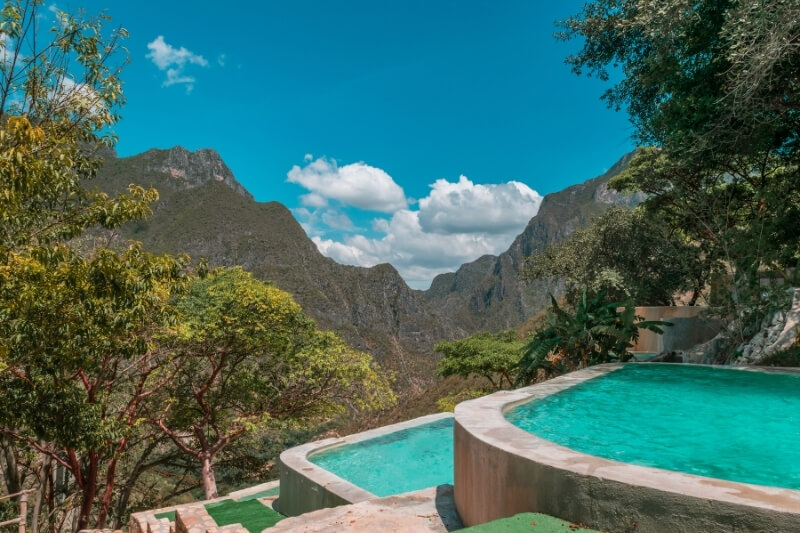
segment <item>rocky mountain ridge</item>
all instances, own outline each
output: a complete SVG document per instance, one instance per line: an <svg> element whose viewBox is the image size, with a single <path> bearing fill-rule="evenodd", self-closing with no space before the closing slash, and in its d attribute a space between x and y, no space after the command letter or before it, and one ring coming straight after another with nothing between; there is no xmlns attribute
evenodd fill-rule
<svg viewBox="0 0 800 533"><path fill-rule="evenodd" d="M549 291L559 291L559 284L540 282L526 284L518 276L528 255L562 239L613 203L631 202L604 187L609 178L627 165L627 156L604 175L545 197L539 212L506 252L497 256L485 256L460 267L456 272L438 276L428 291L411 290L393 267L387 263L369 268L341 265L321 254L286 207L276 202L256 202L213 149L190 152L180 146L169 150L154 150L121 159L109 153L95 183L110 194L124 190L129 183L154 186L161 194L150 219L129 224L120 229L120 237L142 241L149 249L161 253L188 252L193 258L206 257L211 266L239 266L291 293L309 314L324 327L338 331L354 346L372 353L381 363L397 372L398 378L411 388L421 388L432 376L435 363L432 348L438 340L459 338L483 329L498 329L516 326L546 306Z"/></svg>
<svg viewBox="0 0 800 533"><path fill-rule="evenodd" d="M612 205L634 206L643 199L637 195L627 196L607 188L608 180L626 168L633 154L627 154L601 176L545 196L538 212L506 251L498 256L485 256L463 265L454 273L443 274L434 279L430 289L425 292L425 299L430 305L449 309L452 316L470 331L507 329L517 326L549 305L549 293L560 294L563 288L560 283L544 280L526 282L520 277L527 257L544 250L548 245L565 240L574 230L588 225L591 219Z"/></svg>

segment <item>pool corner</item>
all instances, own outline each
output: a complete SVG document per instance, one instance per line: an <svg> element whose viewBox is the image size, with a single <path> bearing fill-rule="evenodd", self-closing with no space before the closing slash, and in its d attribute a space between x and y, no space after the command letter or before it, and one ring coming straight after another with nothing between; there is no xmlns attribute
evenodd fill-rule
<svg viewBox="0 0 800 533"><path fill-rule="evenodd" d="M360 502L378 498L375 494L371 493L311 462L308 458L314 454L340 446L364 441L414 427L453 417L453 413L441 413L421 417L407 421L382 427L341 438L332 438L309 443L286 450L280 455L278 463L280 474L280 496L278 502L279 511L287 516L295 516L320 509Z"/></svg>

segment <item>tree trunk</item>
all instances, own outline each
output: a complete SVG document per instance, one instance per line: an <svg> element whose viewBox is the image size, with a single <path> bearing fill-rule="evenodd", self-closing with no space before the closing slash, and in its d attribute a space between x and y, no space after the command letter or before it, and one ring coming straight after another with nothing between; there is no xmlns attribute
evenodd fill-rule
<svg viewBox="0 0 800 533"><path fill-rule="evenodd" d="M115 481L115 472L118 459L114 457L109 463L106 472L106 488L102 499L95 526L97 529L101 529L105 528L108 511L111 505L111 501L113 496L113 492Z"/></svg>
<svg viewBox="0 0 800 533"><path fill-rule="evenodd" d="M16 456L15 449L11 440L5 437L0 437L0 448L2 448L4 463L3 476L8 494L12 494L20 492L21 488L21 483Z"/></svg>
<svg viewBox="0 0 800 533"><path fill-rule="evenodd" d="M79 514L75 531L79 531L88 528L89 522L91 515L93 504L97 494L98 462L97 452L89 452L89 466L81 487L81 502Z"/></svg>
<svg viewBox="0 0 800 533"><path fill-rule="evenodd" d="M32 519L31 524L31 533L39 533L39 522L41 511L42 500L45 498L45 494L49 485L49 480L52 474L52 459L48 456L41 456L42 461L39 470L39 489L36 494L36 497L34 502Z"/></svg>
<svg viewBox="0 0 800 533"><path fill-rule="evenodd" d="M212 458L208 453L201 456L202 468L202 480L206 499L210 499L217 498L218 496L213 467L211 462Z"/></svg>
<svg viewBox="0 0 800 533"><path fill-rule="evenodd" d="M687 304L690 306L695 306L697 301L698 300L700 295L700 291L698 289L694 289L690 302Z"/></svg>

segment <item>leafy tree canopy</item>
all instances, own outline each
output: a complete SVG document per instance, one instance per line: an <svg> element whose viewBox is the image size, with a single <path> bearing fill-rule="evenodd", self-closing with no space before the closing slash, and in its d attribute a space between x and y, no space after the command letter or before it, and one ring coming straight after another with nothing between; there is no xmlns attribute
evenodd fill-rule
<svg viewBox="0 0 800 533"><path fill-rule="evenodd" d="M684 159L723 161L729 156L758 156L776 149L792 150L797 142L800 65L797 48L800 41L800 4L791 0L762 1L705 0L698 2L683 0L596 0L585 5L581 13L563 22L563 39L585 38L581 50L567 59L577 73L587 72L609 80L609 68L620 68L625 76L603 96L614 107L627 108L635 124L637 137L642 144L663 146L679 152Z"/></svg>
<svg viewBox="0 0 800 533"><path fill-rule="evenodd" d="M150 255L134 244L119 252L102 249L76 251L73 240L92 227L112 228L150 213L148 204L157 197L155 191L132 186L128 194L113 199L88 187L100 163L98 147L114 142L110 132L118 118L116 109L123 102L118 68L126 62L118 40L126 36L125 30L104 31L104 17L92 18L60 12L53 28L43 28L40 0L8 0L0 10L0 382L0 429L6 473L16 471L27 452L42 457L35 475L43 480L52 464L68 473L58 489L44 483L45 499L51 507L46 513L53 529L57 520L77 511L76 529L87 528L92 517L97 527L104 526L115 493L116 467L131 442L141 401L150 393L146 384L159 365L152 340L154 330L170 325L174 318L168 298L186 279L186 259ZM55 508L55 501L65 499L64 509Z"/></svg>
<svg viewBox="0 0 800 533"><path fill-rule="evenodd" d="M434 347L435 351L445 355L438 365L437 374L442 377L446 377L454 375L465 377L472 375L480 375L487 379L494 390L513 386L513 370L519 361L522 347L524 343L513 329L497 333L478 333L462 340L440 342Z"/></svg>
<svg viewBox="0 0 800 533"><path fill-rule="evenodd" d="M387 379L377 372L369 355L349 348L335 333L318 330L290 295L269 284L256 280L240 268L217 270L206 278L196 280L177 304L182 316L177 338L163 339L173 353L174 380L168 397L156 397L154 422L180 449L201 462L206 497L216 497L216 485L212 467L213 458L236 439L259 428L302 425L323 420L349 409L376 409L391 406L395 400Z"/></svg>
<svg viewBox="0 0 800 533"><path fill-rule="evenodd" d="M605 292L611 300L623 301L631 299L638 305L671 305L676 291L694 291L693 303L704 289L706 276L697 246L691 244L683 232L670 228L654 214L641 209L632 210L621 207L612 207L594 220L590 227L574 231L566 242L550 246L542 252L528 258L524 276L528 279L547 277L566 279L568 301L574 305L581 297L582 288L587 288L593 293Z"/></svg>
<svg viewBox="0 0 800 533"><path fill-rule="evenodd" d="M699 248L700 256L720 288L726 287L724 315L739 317L764 303L761 279L768 270L793 282L792 273L800 262L800 231L796 222L800 213L798 132L800 128L800 4L792 0L760 1L704 0L698 3L682 0L599 0L586 4L581 13L564 22L564 38L584 38L582 49L567 60L577 73L586 72L608 80L610 68L620 68L625 77L606 92L605 98L612 107L628 109L635 126L636 139L648 147L639 151L627 171L612 181L610 186L623 190L639 190L650 194L642 207L659 216L671 229L683 231Z"/></svg>

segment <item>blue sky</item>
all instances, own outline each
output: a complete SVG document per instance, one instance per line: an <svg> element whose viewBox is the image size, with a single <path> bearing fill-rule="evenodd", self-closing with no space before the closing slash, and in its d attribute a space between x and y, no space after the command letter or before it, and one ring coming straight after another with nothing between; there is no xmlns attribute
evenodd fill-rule
<svg viewBox="0 0 800 533"><path fill-rule="evenodd" d="M342 263L365 265L391 261L413 287L425 288L436 273L448 271L483 254L503 252L536 211L540 196L598 175L633 147L627 115L608 110L599 98L605 86L595 79L574 76L562 60L577 44L554 40L555 22L579 11L583 1L478 1L308 0L211 2L74 0L55 3L59 9L106 13L131 33L125 44L132 62L123 73L127 101L115 133L119 135L118 153L125 157L155 147L213 148L218 151L240 181L260 201L276 200L289 207L322 251Z"/></svg>

